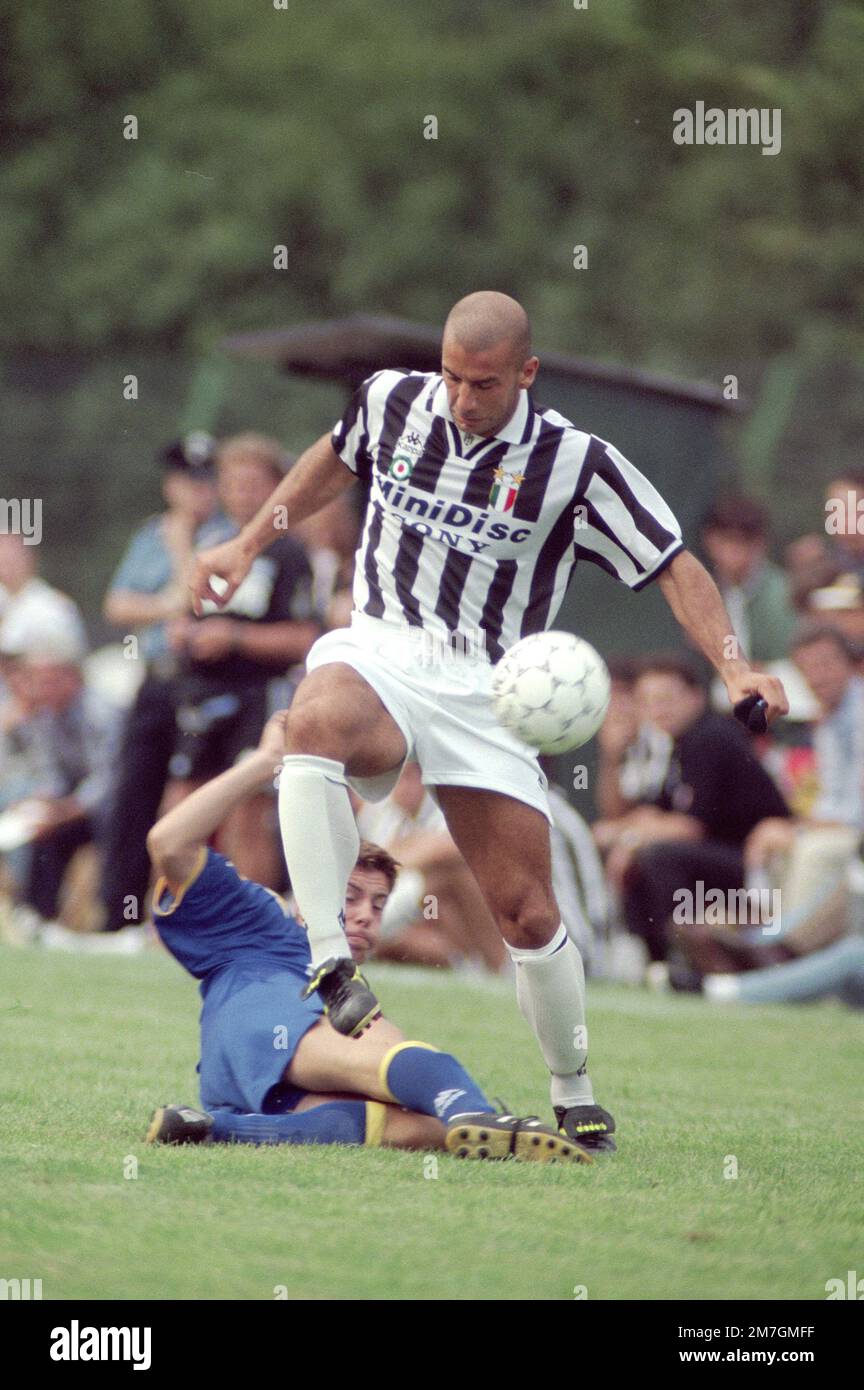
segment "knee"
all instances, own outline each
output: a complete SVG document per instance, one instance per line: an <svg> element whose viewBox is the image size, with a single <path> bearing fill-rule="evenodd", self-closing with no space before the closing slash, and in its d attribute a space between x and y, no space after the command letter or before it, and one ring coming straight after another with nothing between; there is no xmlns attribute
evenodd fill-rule
<svg viewBox="0 0 864 1390"><path fill-rule="evenodd" d="M548 944L557 931L561 921L560 914L553 898L549 895L538 893L535 888L507 895L492 907L501 933L507 944L522 950L538 949Z"/></svg>
<svg viewBox="0 0 864 1390"><path fill-rule="evenodd" d="M310 699L289 710L285 728L285 745L287 753L307 754L344 761L347 755L347 731L337 709L322 699Z"/></svg>

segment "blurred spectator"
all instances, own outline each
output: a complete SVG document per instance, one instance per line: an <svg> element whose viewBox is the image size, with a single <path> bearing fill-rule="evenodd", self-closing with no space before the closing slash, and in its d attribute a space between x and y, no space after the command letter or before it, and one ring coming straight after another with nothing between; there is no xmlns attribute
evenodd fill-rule
<svg viewBox="0 0 864 1390"><path fill-rule="evenodd" d="M325 628L330 629L348 625L353 604L352 594L355 554L359 542L361 523L354 495L350 490L296 527L296 534L306 547L313 575L313 598L316 612Z"/></svg>
<svg viewBox="0 0 864 1390"><path fill-rule="evenodd" d="M137 641L137 656L145 665L145 675L126 721L111 798L113 808L103 845L102 901L107 931L142 921L150 874L145 838L156 818L168 775L168 763L175 743L178 661L169 648L167 622L188 610L187 571L194 549L220 540L220 523L214 520L216 501L214 458L215 442L204 433L194 433L169 445L158 458L164 470L162 489L167 510L148 519L133 535L110 586L103 608L106 620Z"/></svg>
<svg viewBox="0 0 864 1390"><path fill-rule="evenodd" d="M815 726L813 737L818 795L807 819L769 819L756 827L748 839L745 851L748 869L769 872L774 882L781 882L784 914L800 910L825 883L832 887L850 859L864 826L864 679L857 675L853 650L842 634L827 626L803 627L793 640L792 655L820 704L821 715Z"/></svg>
<svg viewBox="0 0 864 1390"><path fill-rule="evenodd" d="M753 753L747 734L733 720L707 711L706 689L690 663L681 656L647 658L637 684L637 696L648 719L673 739L672 756L663 785L653 804L638 806L615 820L595 826L595 834L606 855L607 874L622 896L628 929L644 940L654 961L666 958L667 934L677 890L688 889L696 894L696 882L702 882L704 891L740 888L744 881L743 845L750 831L765 818L789 815L783 798Z"/></svg>
<svg viewBox="0 0 864 1390"><path fill-rule="evenodd" d="M636 684L640 668L637 660L615 657L608 662L611 684L610 700L606 716L597 737L599 757L596 803L600 817L607 819L623 815L637 804L651 800L659 793L667 772L672 745L670 737L643 717L636 696Z"/></svg>
<svg viewBox="0 0 864 1390"><path fill-rule="evenodd" d="M716 501L701 523L701 541L712 573L727 607L735 634L748 658L759 666L785 657L796 620L787 579L782 570L768 559L769 527L766 512L758 503L743 495L731 495Z"/></svg>
<svg viewBox="0 0 864 1390"><path fill-rule="evenodd" d="M169 621L168 642L181 670L176 683L176 734L170 758L166 804L171 805L195 787L230 767L246 752L256 747L268 715L268 684L302 662L320 631L312 603L312 575L303 545L295 536L284 534L255 559L248 574L224 609L206 601L202 618L186 613ZM224 441L217 451L218 494L224 514L217 541L236 535L268 499L290 461L276 441L250 432ZM245 876L274 887L282 884L283 868L275 827L273 796L250 799L233 813L220 833L220 844Z"/></svg>
<svg viewBox="0 0 864 1390"><path fill-rule="evenodd" d="M377 958L434 966L447 966L464 961L477 961L493 972L500 972L508 962L506 948L473 877L450 836L443 815L422 782L418 764L409 759L393 792L381 802L361 804L356 818L363 839L373 835L401 864L397 885L387 905L382 924L382 940L376 952Z"/></svg>
<svg viewBox="0 0 864 1390"><path fill-rule="evenodd" d="M825 492L823 526L819 532L805 535L789 545L786 552L786 566L795 603L803 608L813 591L836 585L842 579L857 583L859 593L864 583L864 473L852 471L843 474L829 482Z"/></svg>
<svg viewBox="0 0 864 1390"><path fill-rule="evenodd" d="M606 955L607 938L610 925L610 904L603 867L588 824L570 803L561 787L549 782L548 799L553 820L550 830L552 885L563 923L580 951L587 973L605 973L608 966Z"/></svg>
<svg viewBox="0 0 864 1390"><path fill-rule="evenodd" d="M105 815L119 732L119 713L84 685L79 663L35 647L22 661L30 716L18 729L38 752L39 766L26 795L38 803L38 813L31 833L32 851L22 900L46 921L57 915L60 889L66 869L76 851L96 838Z"/></svg>
<svg viewBox="0 0 864 1390"><path fill-rule="evenodd" d="M64 643L64 650L68 651L72 643L77 656L83 656L87 648L87 638L80 612L73 600L46 583L37 574L36 546L27 544L20 535L0 532L0 652L10 655L26 651L37 638L44 648L49 648L54 640Z"/></svg>

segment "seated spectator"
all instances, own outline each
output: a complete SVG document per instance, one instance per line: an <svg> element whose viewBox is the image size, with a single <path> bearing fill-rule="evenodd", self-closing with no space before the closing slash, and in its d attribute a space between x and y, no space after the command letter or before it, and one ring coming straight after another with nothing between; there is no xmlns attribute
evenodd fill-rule
<svg viewBox="0 0 864 1390"><path fill-rule="evenodd" d="M724 600L741 648L758 667L785 657L796 620L786 574L768 559L769 526L765 509L747 496L731 495L716 501L701 523L701 542L712 574Z"/></svg>
<svg viewBox="0 0 864 1390"><path fill-rule="evenodd" d="M659 793L667 772L672 745L671 737L643 717L636 696L639 662L624 658L612 658L608 663L611 682L610 700L606 716L597 736L599 756L596 806L602 820L618 818L640 803L651 801ZM602 821L597 821L594 826L599 844L603 839Z"/></svg>
<svg viewBox="0 0 864 1390"><path fill-rule="evenodd" d="M28 689L27 698L30 717L17 730L38 751L39 769L28 790L27 798L38 803L39 813L31 832L32 852L21 898L42 920L51 920L57 915L60 891L65 871L77 849L97 838L106 811L111 777L117 753L119 714L84 685L79 662L59 651L56 642L48 652L36 645L20 659Z"/></svg>
<svg viewBox="0 0 864 1390"><path fill-rule="evenodd" d="M104 841L101 895L105 930L112 931L143 921L150 874L145 838L156 819L167 781L169 760L175 744L179 662L170 650L167 623L188 611L190 599L186 573L195 549L219 540L224 519L215 519L216 499L214 460L215 440L198 431L168 445L157 458L164 473L162 483L165 510L144 522L134 533L113 578L103 608L105 619L138 644L134 653L146 669L125 724L111 797L113 805Z"/></svg>
<svg viewBox="0 0 864 1390"><path fill-rule="evenodd" d="M74 601L42 580L37 573L37 547L26 542L21 535L0 532L0 650L8 654L23 651L37 638L46 649L55 637L62 642L73 640L80 655L87 650L87 638L82 618Z"/></svg>
<svg viewBox="0 0 864 1390"><path fill-rule="evenodd" d="M754 829L744 850L748 869L767 871L782 884L783 913L798 911L824 883L834 884L837 873L845 870L864 826L864 679L857 674L854 652L842 634L830 627L810 626L802 628L793 641L792 655L818 701L822 712L815 726L813 738L818 796L807 818L768 819Z"/></svg>
<svg viewBox="0 0 864 1390"><path fill-rule="evenodd" d="M446 966L474 960L493 972L500 972L508 963L506 948L473 877L451 838L442 813L421 781L419 765L408 760L393 792L383 802L362 804L356 816L362 838L366 839L373 829L379 842L395 857L401 866L396 889L388 902L382 922L382 936L375 958L433 966Z"/></svg>
<svg viewBox="0 0 864 1390"><path fill-rule="evenodd" d="M171 806L201 783L221 773L257 745L268 716L268 684L302 661L320 632L312 604L310 567L303 546L293 535L284 534L255 559L248 574L224 608L206 601L202 618L186 612L169 623L167 640L180 665L176 683L176 726L165 805ZM289 462L277 441L255 434L243 434L224 441L217 450L217 485L224 516L220 541L235 535L266 503ZM245 876L274 887L281 885L284 869L276 835L272 796L261 796L240 806L223 828L221 846Z"/></svg>
<svg viewBox="0 0 864 1390"><path fill-rule="evenodd" d="M553 819L550 829L552 887L564 925L580 951L587 974L605 973L608 967L607 950L610 921L610 902L602 864L588 824L571 804L562 788L550 781L547 794Z"/></svg>
<svg viewBox="0 0 864 1390"><path fill-rule="evenodd" d="M789 814L783 798L755 756L745 731L730 718L708 712L705 687L686 657L672 656L646 659L637 684L637 696L648 719L673 739L672 756L662 788L651 804L641 805L601 827L600 842L607 852L606 871L621 894L628 930L644 940L652 960L663 961L668 950L668 929L678 890L714 889L727 890L744 886L743 846L751 830L766 817L781 818Z"/></svg>
<svg viewBox="0 0 864 1390"><path fill-rule="evenodd" d="M713 1002L755 1004L800 1003L836 998L854 1008L864 1009L864 936L847 935L830 946L800 959L753 970L744 974L707 974L702 983L702 993Z"/></svg>

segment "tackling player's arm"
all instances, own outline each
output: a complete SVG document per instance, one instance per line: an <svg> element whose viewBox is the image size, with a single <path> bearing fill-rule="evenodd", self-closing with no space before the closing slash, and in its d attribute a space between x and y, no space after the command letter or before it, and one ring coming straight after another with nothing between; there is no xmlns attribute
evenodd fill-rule
<svg viewBox="0 0 864 1390"><path fill-rule="evenodd" d="M658 577L657 581L677 621L711 663L724 683L733 706L748 695L758 693L766 701L768 719L788 713L788 702L781 682L775 677L752 669L734 637L734 629L717 586L703 565L688 550L681 550Z"/></svg>
<svg viewBox="0 0 864 1390"><path fill-rule="evenodd" d="M329 431L306 450L281 481L253 519L231 540L202 552L197 556L191 582L194 609L200 616L203 600L209 599L221 606L227 603L247 573L254 558L293 525L307 518L330 503L356 481L356 474L339 458L332 445L332 437ZM220 593L215 592L209 583L214 575L223 579L228 586Z"/></svg>
<svg viewBox="0 0 864 1390"><path fill-rule="evenodd" d="M154 825L147 837L147 847L158 876L164 877L172 894L184 884L194 872L203 846L234 807L272 783L284 751L284 728L286 712L282 711L271 717L264 729L257 749L241 762L195 791L174 807Z"/></svg>

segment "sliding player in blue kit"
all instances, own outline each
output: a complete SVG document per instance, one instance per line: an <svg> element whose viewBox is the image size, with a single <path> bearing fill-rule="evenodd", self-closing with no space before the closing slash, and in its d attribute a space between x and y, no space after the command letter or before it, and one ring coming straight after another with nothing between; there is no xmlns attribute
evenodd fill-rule
<svg viewBox="0 0 864 1390"><path fill-rule="evenodd" d="M200 1111L184 1105L162 1106L154 1112L147 1135L148 1142L334 1143L412 1148L446 1148L460 1157L592 1162L589 1154L535 1118L496 1114L480 1088L455 1058L424 1043L409 1040L378 1012L357 1039L338 1032L324 1015L328 1005L308 987L311 956L305 928L276 893L239 876L233 865L205 842L233 807L271 782L284 745L284 712L268 721L257 751L174 807L150 832L147 845L160 878L154 893L153 916L162 941L183 967L200 980L204 1002L201 1016ZM362 961L376 942L382 912L395 881L397 865L384 850L364 842L349 879L344 912L345 932L355 961Z"/></svg>

